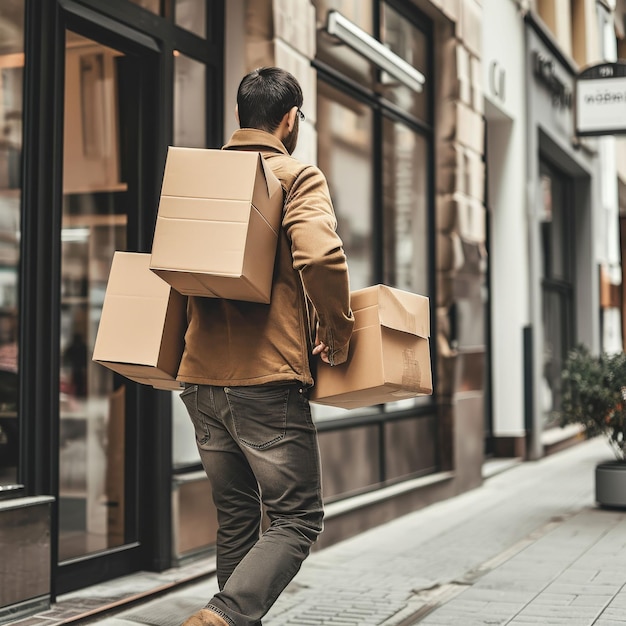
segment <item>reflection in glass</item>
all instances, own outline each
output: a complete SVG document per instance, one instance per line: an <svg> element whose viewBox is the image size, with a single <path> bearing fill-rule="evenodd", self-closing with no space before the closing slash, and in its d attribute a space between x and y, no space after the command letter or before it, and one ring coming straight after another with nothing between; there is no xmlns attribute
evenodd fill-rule
<svg viewBox="0 0 626 626"><path fill-rule="evenodd" d="M338 232L343 241L349 262L351 289L357 289L372 285L373 278L372 239L373 176L372 112L369 107L319 81L318 86L318 150L319 166L326 176L338 221Z"/></svg>
<svg viewBox="0 0 626 626"><path fill-rule="evenodd" d="M565 298L557 292L545 289L542 300L542 317L544 337L542 381L541 395L543 416L542 425L544 429L553 428L559 425L558 412L561 408L562 392L561 374L567 353L571 347L565 330L571 323L571 311Z"/></svg>
<svg viewBox="0 0 626 626"><path fill-rule="evenodd" d="M372 246L373 172L372 112L369 107L318 80L317 122L318 134L318 165L326 176L338 223L338 233L342 240L348 260L351 289L358 289L372 285L374 272ZM313 416L317 419L345 414L346 410L313 404ZM365 409L376 412L377 408Z"/></svg>
<svg viewBox="0 0 626 626"><path fill-rule="evenodd" d="M206 38L206 8L207 0L176 0L175 9L175 17L176 25L189 31L203 38Z"/></svg>
<svg viewBox="0 0 626 626"><path fill-rule="evenodd" d="M385 119L383 123L383 209L384 231L384 283L422 295L428 295L428 221L427 217L428 197L427 181L428 177L428 157L426 140L402 124Z"/></svg>
<svg viewBox="0 0 626 626"><path fill-rule="evenodd" d="M0 100L0 486L18 483L17 472L19 445L18 394L19 371L18 366L18 296L20 256L19 249L21 190L21 168L23 100L24 30L24 1L15 0L9 3L5 2L0 11Z"/></svg>
<svg viewBox="0 0 626 626"><path fill-rule="evenodd" d="M109 370L91 361L113 251L126 249L127 186L121 172L119 103L125 101L120 78L125 70L124 56L118 52L68 31L65 74L65 115L61 284L59 403L60 424L59 557L60 561L124 544L124 474L125 384Z"/></svg>
<svg viewBox="0 0 626 626"><path fill-rule="evenodd" d="M206 66L175 50L174 105L174 145L180 147L187 147L206 148Z"/></svg>
<svg viewBox="0 0 626 626"><path fill-rule="evenodd" d="M426 34L386 4L383 4L381 21L382 41L395 53L421 72L427 78L421 92L416 92L397 82L393 77L383 74L381 81L385 88L385 97L405 111L426 122L430 122L428 107L430 86L431 82L428 71L429 65L429 46Z"/></svg>

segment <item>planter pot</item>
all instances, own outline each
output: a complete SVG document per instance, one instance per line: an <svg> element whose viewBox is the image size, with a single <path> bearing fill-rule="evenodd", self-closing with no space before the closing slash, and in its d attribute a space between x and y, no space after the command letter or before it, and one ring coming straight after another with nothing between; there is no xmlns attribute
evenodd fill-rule
<svg viewBox="0 0 626 626"><path fill-rule="evenodd" d="M597 503L601 506L620 508L626 508L626 462L616 460L597 464L595 471L595 495Z"/></svg>

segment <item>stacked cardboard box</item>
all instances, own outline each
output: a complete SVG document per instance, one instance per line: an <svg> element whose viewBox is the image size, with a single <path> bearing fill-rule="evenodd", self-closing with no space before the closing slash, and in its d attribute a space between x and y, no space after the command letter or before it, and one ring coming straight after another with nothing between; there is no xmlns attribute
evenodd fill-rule
<svg viewBox="0 0 626 626"><path fill-rule="evenodd" d="M270 300L275 255L282 216L283 196L281 184L258 152L236 152L169 147L151 255L116 251L112 264L93 356L94 360L132 380L159 388L176 389L180 386L176 379L184 344L186 324L186 295L217 297L266 303Z"/></svg>
<svg viewBox="0 0 626 626"><path fill-rule="evenodd" d="M348 409L359 408L433 393L429 345L430 323L429 298L383 285L377 285L352 292L351 305L356 320L346 363L331 367L322 362L318 365L316 380L311 397L312 402Z"/></svg>
<svg viewBox="0 0 626 626"><path fill-rule="evenodd" d="M150 254L132 253L118 251L114 254L93 354L93 360L132 380L161 389L177 389L181 385L175 380L184 346L184 335L186 327L186 298L149 270Z"/></svg>
<svg viewBox="0 0 626 626"><path fill-rule="evenodd" d="M281 185L259 152L209 150L171 147L168 153L152 249L150 268L182 294L269 303L271 290L275 255L282 216L283 196Z"/></svg>

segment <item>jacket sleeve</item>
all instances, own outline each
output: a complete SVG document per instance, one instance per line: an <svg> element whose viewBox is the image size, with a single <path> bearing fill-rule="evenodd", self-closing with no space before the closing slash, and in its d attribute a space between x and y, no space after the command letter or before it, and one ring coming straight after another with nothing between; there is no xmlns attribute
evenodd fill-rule
<svg viewBox="0 0 626 626"><path fill-rule="evenodd" d="M350 291L347 262L342 242L336 231L337 223L326 180L322 172L314 166L307 166L296 178L286 199L283 226L290 241L294 267L301 275L304 288L317 314L319 324L317 337L329 347L329 359L332 366L346 362L350 338L354 324L354 319L350 306Z"/></svg>

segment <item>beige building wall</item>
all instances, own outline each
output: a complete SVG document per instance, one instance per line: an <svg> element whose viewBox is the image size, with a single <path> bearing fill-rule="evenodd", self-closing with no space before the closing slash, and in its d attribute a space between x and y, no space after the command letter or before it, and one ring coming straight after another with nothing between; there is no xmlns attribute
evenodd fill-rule
<svg viewBox="0 0 626 626"><path fill-rule="evenodd" d="M589 64L598 63L601 59L601 52L596 10L596 0L531 0L530 6L536 11L555 38L563 53L572 58L581 69Z"/></svg>
<svg viewBox="0 0 626 626"><path fill-rule="evenodd" d="M466 478L458 484L459 491L480 484L485 410L486 346L473 344L467 340L469 323L485 324L482 292L486 286L486 219L484 201L485 168L483 160L484 142L483 94L481 60L482 38L482 6L475 0L454 2L432 1L455 26L449 29L441 23L436 39L437 56L435 73L440 79L437 89L435 110L439 112L436 121L436 197L437 251L436 265L437 283L437 325L436 332L438 359L437 391L441 407L442 437L443 452L456 438L455 433L463 431L463 446L444 455L450 469L463 472Z"/></svg>

